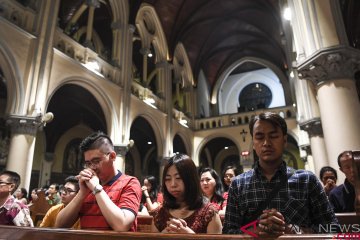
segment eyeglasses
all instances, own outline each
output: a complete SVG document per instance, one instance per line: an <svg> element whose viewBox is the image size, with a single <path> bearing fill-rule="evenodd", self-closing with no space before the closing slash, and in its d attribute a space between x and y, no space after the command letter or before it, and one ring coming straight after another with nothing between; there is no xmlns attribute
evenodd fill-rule
<svg viewBox="0 0 360 240"><path fill-rule="evenodd" d="M85 161L84 165L82 166L85 168L98 167L101 161L102 157L108 156L111 153L109 152L107 153L103 153L103 156L101 157L95 158L89 161Z"/></svg>
<svg viewBox="0 0 360 240"><path fill-rule="evenodd" d="M3 186L12 184L14 183L4 182L0 182L0 186Z"/></svg>
<svg viewBox="0 0 360 240"><path fill-rule="evenodd" d="M77 191L67 188L60 190L60 195L65 195L77 192Z"/></svg>

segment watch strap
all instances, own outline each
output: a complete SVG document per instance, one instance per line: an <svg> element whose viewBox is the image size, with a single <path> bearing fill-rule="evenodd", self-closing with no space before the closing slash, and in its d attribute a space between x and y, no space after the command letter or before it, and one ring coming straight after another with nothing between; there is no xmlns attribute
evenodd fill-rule
<svg viewBox="0 0 360 240"><path fill-rule="evenodd" d="M99 184L95 186L92 193L94 194L92 195L95 195L103 190L103 187Z"/></svg>

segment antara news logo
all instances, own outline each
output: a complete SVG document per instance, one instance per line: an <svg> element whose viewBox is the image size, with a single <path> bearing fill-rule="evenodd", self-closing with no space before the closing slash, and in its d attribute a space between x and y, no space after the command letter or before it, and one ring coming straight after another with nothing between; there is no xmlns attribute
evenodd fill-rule
<svg viewBox="0 0 360 240"><path fill-rule="evenodd" d="M360 239L360 224L341 224L343 225L335 224L327 224L323 225L319 224L318 227L318 232L325 234L328 233L332 234L338 232L336 235L334 235L332 239L339 239L343 240L352 239ZM239 228L244 233L256 238L259 237L255 232L259 222L259 220L255 220ZM295 234L302 234L301 227L300 227L296 225L292 225L290 231L294 233Z"/></svg>

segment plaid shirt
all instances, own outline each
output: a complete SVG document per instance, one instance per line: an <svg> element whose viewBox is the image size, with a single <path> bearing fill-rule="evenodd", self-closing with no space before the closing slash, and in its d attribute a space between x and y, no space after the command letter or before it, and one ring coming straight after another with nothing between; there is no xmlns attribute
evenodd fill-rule
<svg viewBox="0 0 360 240"><path fill-rule="evenodd" d="M273 188L280 183L281 176L289 176L287 187L282 187L272 200L266 206L267 209L275 208L284 216L286 224L293 224L301 227L312 228L315 232L319 232L319 224L338 224L337 220L328 200L323 188L316 176L311 172L304 170L296 170L288 167L284 161L269 182L261 173L258 162L253 169L238 176L233 180L229 189L229 193L223 229L223 233L234 234L242 233L240 227L244 226L252 221L252 216L256 211L261 202L265 201ZM254 216L254 219L259 219L260 216Z"/></svg>

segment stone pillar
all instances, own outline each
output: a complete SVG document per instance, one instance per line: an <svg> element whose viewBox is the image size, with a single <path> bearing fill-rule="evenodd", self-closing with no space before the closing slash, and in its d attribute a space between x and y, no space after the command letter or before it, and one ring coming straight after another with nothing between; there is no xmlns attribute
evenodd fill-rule
<svg viewBox="0 0 360 240"><path fill-rule="evenodd" d="M300 129L306 131L308 134L310 139L311 151L312 158L314 159L313 165L315 169L310 169L312 170L317 174L323 166L325 166L329 164L327 157L326 151L324 151L326 148L323 136L323 133L320 118L315 118L308 121L301 123L299 123L300 127Z"/></svg>
<svg viewBox="0 0 360 240"><path fill-rule="evenodd" d="M354 77L355 70L360 68L360 51L349 47L339 46L320 51L299 65L298 69L299 73L299 77L313 82L317 87L317 93L321 116L323 130L325 139L325 143L328 154L329 162L333 168L338 169L337 157L343 150L350 150L359 149L360 145L360 128L359 124L360 114L360 104L356 88ZM339 181L341 182L343 176L340 174Z"/></svg>
<svg viewBox="0 0 360 240"><path fill-rule="evenodd" d="M114 144L114 149L117 155L115 163L117 167L121 172L125 173L125 158L126 154L129 150L130 146L130 144L116 144L115 146Z"/></svg>
<svg viewBox="0 0 360 240"><path fill-rule="evenodd" d="M52 166L54 162L54 156L55 154L50 152L46 152L45 155L45 161L42 161L41 165L41 169L39 179L39 186L41 187L45 185L50 185L51 172Z"/></svg>
<svg viewBox="0 0 360 240"><path fill-rule="evenodd" d="M36 136L37 131L41 123L41 118L37 117L27 117L12 115L7 119L7 124L10 125L11 131L11 135L9 153L6 168L8 170L17 172L21 178L21 182L20 187L23 187L29 190L33 161L34 152Z"/></svg>
<svg viewBox="0 0 360 240"><path fill-rule="evenodd" d="M319 108L320 117L329 165L338 170L337 158L338 154L345 150L357 149L360 145L360 128L358 123L360 115L360 106L356 90L354 78L355 70L360 68L360 51L350 47L348 42L342 17L340 4L339 1L323 0L325 1L312 1L302 0L300 1L289 1L289 5L294 14L292 20L294 39L297 55L296 64L299 78L307 81L313 85ZM314 138L311 143L320 146L323 144ZM339 173L339 182L342 182L343 175ZM303 125L309 120L316 120L313 118L306 118ZM319 161L314 155L314 162Z"/></svg>
<svg viewBox="0 0 360 240"><path fill-rule="evenodd" d="M25 101L25 104L28 104L26 114L35 116L40 113L44 113L47 101L47 96L48 86L50 82L50 76L51 66L53 59L53 40L57 22L58 11L60 3L60 0L56 0L52 1L41 1L41 9L39 14L37 34L36 42L34 42L34 55L32 60L31 58L31 66L29 72L33 73L28 75L28 79L25 80L29 82L29 89L25 90L30 93L29 101Z"/></svg>
<svg viewBox="0 0 360 240"><path fill-rule="evenodd" d="M150 53L150 49L148 48L142 48L141 47L140 52L143 56L143 74L142 79L143 85L144 83L146 87L148 83L147 80L148 82L147 76L148 72L147 67L148 69L148 62L147 64L148 58L148 53Z"/></svg>
<svg viewBox="0 0 360 240"><path fill-rule="evenodd" d="M171 77L171 73L172 65L167 62L168 61L163 60L163 61L156 64L157 69L158 67L159 75L159 82L161 83L160 90L164 95L165 105L165 109L164 109L167 115L166 118L166 125L164 128L166 139L166 143L165 141L163 156L159 156L160 158L167 157L171 156L173 152L173 143L172 138L174 135L172 131L172 127L173 123L172 122L173 116L172 111L173 107L172 100Z"/></svg>
<svg viewBox="0 0 360 240"><path fill-rule="evenodd" d="M72 17L66 27L64 31L65 33L69 35L73 33L73 29L76 24L76 23L87 8L87 6L84 2L78 9Z"/></svg>
<svg viewBox="0 0 360 240"><path fill-rule="evenodd" d="M99 8L100 6L100 2L97 0L86 0L87 4L89 7L87 25L86 35L86 39L83 45L91 49L94 49L94 46L92 42L92 34L93 28L94 14L95 8Z"/></svg>

